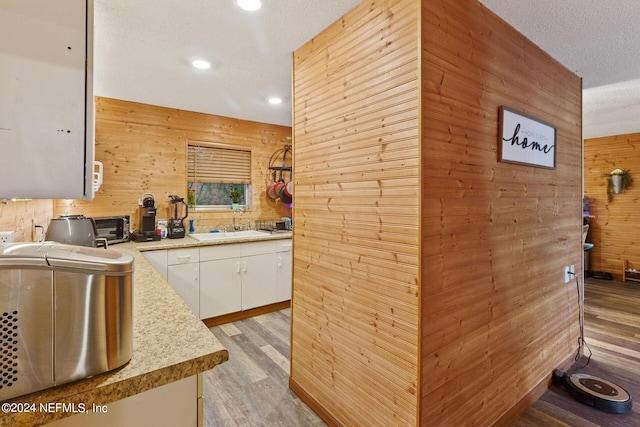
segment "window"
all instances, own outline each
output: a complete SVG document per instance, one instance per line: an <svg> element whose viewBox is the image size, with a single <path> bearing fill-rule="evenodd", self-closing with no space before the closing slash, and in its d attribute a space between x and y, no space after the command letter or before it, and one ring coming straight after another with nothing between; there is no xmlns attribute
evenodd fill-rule
<svg viewBox="0 0 640 427"><path fill-rule="evenodd" d="M195 201L195 207L213 209L228 209L232 202L226 191L232 187L239 188L241 195L239 205L246 207L251 207L251 152L249 147L235 146L217 143L189 141L187 151L187 182L190 193L188 200L192 205Z"/></svg>

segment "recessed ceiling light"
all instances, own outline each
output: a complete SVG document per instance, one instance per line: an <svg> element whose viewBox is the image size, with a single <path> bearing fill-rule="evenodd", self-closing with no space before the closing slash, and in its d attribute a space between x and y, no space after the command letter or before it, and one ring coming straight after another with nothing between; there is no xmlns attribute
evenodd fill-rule
<svg viewBox="0 0 640 427"><path fill-rule="evenodd" d="M192 64L195 68L202 69L207 69L211 66L209 62L204 60L194 60L193 62L192 60Z"/></svg>
<svg viewBox="0 0 640 427"><path fill-rule="evenodd" d="M268 99L268 102L275 105L282 103L282 98L272 97Z"/></svg>
<svg viewBox="0 0 640 427"><path fill-rule="evenodd" d="M261 0L235 0L237 5L241 8L248 11L256 11L260 9L261 7Z"/></svg>

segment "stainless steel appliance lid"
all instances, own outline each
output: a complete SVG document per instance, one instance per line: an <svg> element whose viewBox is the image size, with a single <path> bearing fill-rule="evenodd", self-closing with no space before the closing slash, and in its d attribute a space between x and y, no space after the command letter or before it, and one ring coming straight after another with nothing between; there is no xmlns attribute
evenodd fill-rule
<svg viewBox="0 0 640 427"><path fill-rule="evenodd" d="M71 245L53 242L44 242L42 243L17 243L0 245L0 268L10 268L29 267L60 269L86 270L94 272L102 272L115 275L120 274L127 274L133 272L133 255L108 249Z"/></svg>

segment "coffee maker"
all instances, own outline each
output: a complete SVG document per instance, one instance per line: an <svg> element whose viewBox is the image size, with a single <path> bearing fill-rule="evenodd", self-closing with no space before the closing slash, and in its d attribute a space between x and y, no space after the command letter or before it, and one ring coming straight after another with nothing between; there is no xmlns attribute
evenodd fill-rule
<svg viewBox="0 0 640 427"><path fill-rule="evenodd" d="M185 236L185 231L184 220L188 215L188 205L184 201L184 199L179 197L176 195L168 195L171 200L170 211L170 216L167 235L169 239L184 238Z"/></svg>
<svg viewBox="0 0 640 427"><path fill-rule="evenodd" d="M155 201L153 195L147 193L143 195L140 208L140 229L133 234L133 240L137 242L153 241L157 241L161 239L160 235L156 233L155 223L156 213Z"/></svg>

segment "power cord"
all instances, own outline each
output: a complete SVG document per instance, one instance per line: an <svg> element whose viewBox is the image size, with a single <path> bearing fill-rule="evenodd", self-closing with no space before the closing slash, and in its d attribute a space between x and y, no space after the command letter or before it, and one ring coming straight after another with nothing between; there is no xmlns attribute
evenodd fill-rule
<svg viewBox="0 0 640 427"><path fill-rule="evenodd" d="M584 296L580 288L578 276L575 273L569 272L574 276L576 283L578 298L578 303L579 325L580 335L578 338L578 348L575 355L574 360L577 362L580 358L584 347L589 352L586 363L580 367L583 368L589 365L592 354L591 350L584 338L584 318L583 314L584 300Z"/></svg>

